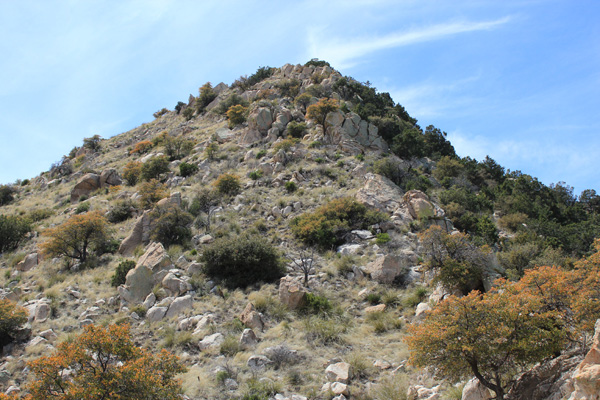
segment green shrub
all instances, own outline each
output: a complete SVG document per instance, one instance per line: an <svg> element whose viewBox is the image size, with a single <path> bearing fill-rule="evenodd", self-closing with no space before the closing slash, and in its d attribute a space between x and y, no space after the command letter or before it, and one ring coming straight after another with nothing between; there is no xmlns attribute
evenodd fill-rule
<svg viewBox="0 0 600 400"><path fill-rule="evenodd" d="M377 174L384 176L389 179L397 185L401 184L405 174L401 168L399 163L388 157L386 157L376 161L373 165L372 171Z"/></svg>
<svg viewBox="0 0 600 400"><path fill-rule="evenodd" d="M194 141L186 139L182 136L172 136L168 134L164 136L163 143L166 155L167 155L170 161L178 160L188 155L192 150L194 145Z"/></svg>
<svg viewBox="0 0 600 400"><path fill-rule="evenodd" d="M154 222L154 226L150 234L151 239L162 243L166 247L176 244L182 245L188 243L192 236L192 232L190 227L194 219L192 215L182 210L177 206L171 204L166 206L158 206L150 214L151 218Z"/></svg>
<svg viewBox="0 0 600 400"><path fill-rule="evenodd" d="M311 213L307 213L295 218L291 222L291 229L293 234L305 243L309 245L315 245L323 249L328 249L343 243L345 234L354 229L366 229L371 225L385 220L387 216L380 212L369 209L364 205L351 198L339 198L331 201Z"/></svg>
<svg viewBox="0 0 600 400"><path fill-rule="evenodd" d="M263 175L263 174L262 170L257 170L250 172L248 176L250 177L249 178L253 180L257 180L261 178Z"/></svg>
<svg viewBox="0 0 600 400"><path fill-rule="evenodd" d="M220 346L220 354L227 356L232 357L242 350L242 349L237 336L229 335L224 338L224 340Z"/></svg>
<svg viewBox="0 0 600 400"><path fill-rule="evenodd" d="M107 218L109 222L114 223L118 223L126 220L132 217L135 210L132 200L126 199L128 200L123 200L116 203L107 214Z"/></svg>
<svg viewBox="0 0 600 400"><path fill-rule="evenodd" d="M219 176L214 183L215 188L220 194L230 196L234 196L238 194L241 188L239 177L235 175L226 173Z"/></svg>
<svg viewBox="0 0 600 400"><path fill-rule="evenodd" d="M192 119L194 115L195 110L193 108L189 107L188 107L184 109L182 114L186 121L188 121Z"/></svg>
<svg viewBox="0 0 600 400"><path fill-rule="evenodd" d="M159 157L154 157L142 164L140 172L142 179L148 181L152 179L159 179L160 175L169 172L169 159L165 156L157 156Z"/></svg>
<svg viewBox="0 0 600 400"><path fill-rule="evenodd" d="M377 305L381 303L381 294L377 293L369 293L365 296L365 300L372 305Z"/></svg>
<svg viewBox="0 0 600 400"><path fill-rule="evenodd" d="M279 254L275 248L260 237L245 235L228 238L219 238L205 248L202 258L205 264L205 273L209 276L223 281L225 285L231 288L246 287L262 281L270 282L282 277L283 269Z"/></svg>
<svg viewBox="0 0 600 400"><path fill-rule="evenodd" d="M221 101L217 107L215 107L214 111L219 114L224 115L232 106L239 105L246 107L249 105L239 94L233 93Z"/></svg>
<svg viewBox="0 0 600 400"><path fill-rule="evenodd" d="M288 193L292 193L296 191L297 190L297 186L295 182L291 181L289 181L285 183L285 188Z"/></svg>
<svg viewBox="0 0 600 400"><path fill-rule="evenodd" d="M326 345L334 343L343 343L344 341L342 335L347 332L349 325L348 318L338 317L329 318L321 316L310 316L304 320L304 331L308 342L317 342L323 345Z"/></svg>
<svg viewBox="0 0 600 400"><path fill-rule="evenodd" d="M77 206L75 210L75 214L81 214L89 211L90 207L90 203L88 202L82 202Z"/></svg>
<svg viewBox="0 0 600 400"><path fill-rule="evenodd" d="M18 247L25 237L27 233L31 231L31 226L28 220L17 216L10 216L0 215L0 253L12 250Z"/></svg>
<svg viewBox="0 0 600 400"><path fill-rule="evenodd" d="M198 166L194 164L183 162L179 165L180 176L187 177L193 175L198 172Z"/></svg>
<svg viewBox="0 0 600 400"><path fill-rule="evenodd" d="M100 142L103 139L98 135L91 136L93 137L83 139L83 147L94 152L96 152L100 150L101 149Z"/></svg>
<svg viewBox="0 0 600 400"><path fill-rule="evenodd" d="M332 309L331 303L329 301L326 297L318 295L311 293L307 293L306 298L305 304L301 307L300 312L306 314L311 314L316 315L321 314L325 314L329 313Z"/></svg>
<svg viewBox="0 0 600 400"><path fill-rule="evenodd" d="M207 188L201 188L197 193L190 205L188 210L193 216L197 217L202 213L206 214L209 212L210 208L217 205L219 201L218 194L214 191L212 191Z"/></svg>
<svg viewBox="0 0 600 400"><path fill-rule="evenodd" d="M32 221L33 222L38 222L48 218L53 215L54 215L54 212L50 209L46 208L44 209L40 209L32 210L28 215L28 219Z"/></svg>
<svg viewBox="0 0 600 400"><path fill-rule="evenodd" d="M312 59L304 64L306 65L304 66L310 66L319 67L330 66L330 64L324 60Z"/></svg>
<svg viewBox="0 0 600 400"><path fill-rule="evenodd" d="M389 242L391 239L388 233L378 233L376 236L376 243L379 245L385 244Z"/></svg>
<svg viewBox="0 0 600 400"><path fill-rule="evenodd" d="M110 279L110 285L116 287L125 284L125 278L127 277L127 273L131 270L135 268L135 261L131 260L122 260L117 267L113 275Z"/></svg>
<svg viewBox="0 0 600 400"><path fill-rule="evenodd" d="M198 113L203 112L208 105L217 97L217 95L212 86L210 82L207 82L206 84L199 88L199 96L196 104Z"/></svg>
<svg viewBox="0 0 600 400"><path fill-rule="evenodd" d="M289 122L286 129L287 129L288 134L295 138L301 138L305 135L307 130L307 126L306 123L302 122L290 121L292 122Z"/></svg>
<svg viewBox="0 0 600 400"><path fill-rule="evenodd" d="M6 185L0 185L0 206L2 206L8 204L14 200L14 194L16 191L13 187Z"/></svg>
<svg viewBox="0 0 600 400"><path fill-rule="evenodd" d="M279 82L275 84L275 87L280 90L282 97L294 97L298 95L300 89L301 83L298 79L288 79Z"/></svg>
<svg viewBox="0 0 600 400"><path fill-rule="evenodd" d="M260 149L262 150L259 150L256 156L256 159L260 159L266 155L267 153L268 152L264 149Z"/></svg>
<svg viewBox="0 0 600 400"><path fill-rule="evenodd" d="M274 73L276 69L267 66L265 67L259 67L255 73L249 77L241 77L237 80L231 85L232 88L239 87L244 90L246 90L258 83L269 77Z"/></svg>

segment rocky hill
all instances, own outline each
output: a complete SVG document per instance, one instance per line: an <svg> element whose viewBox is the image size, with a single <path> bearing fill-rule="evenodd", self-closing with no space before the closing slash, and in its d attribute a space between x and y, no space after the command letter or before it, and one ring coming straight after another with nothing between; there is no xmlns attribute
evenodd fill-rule
<svg viewBox="0 0 600 400"><path fill-rule="evenodd" d="M567 185L546 186L520 171L509 173L489 158L482 161L457 157L445 134L431 125L424 129L386 94L344 76L320 60L303 65L263 68L230 84L206 85L172 110L159 110L153 121L108 139L91 137L40 176L0 187L1 249L0 297L24 306L29 316L22 328L5 334L0 365L0 388L6 393L24 393L33 376L28 362L51 353L61 342L73 340L89 325L129 324L135 344L156 354L163 347L178 355L188 371L180 375L185 398L331 398L414 399L461 398L464 385L441 379L435 372L407 364L406 327L427 318L428 311L450 294L463 295L473 289L490 292L494 279L503 276L516 281L535 265L553 265L571 268L583 257L593 257L592 241L599 235L600 196L586 190L578 198ZM549 390L514 398L558 399L587 393L571 377L583 354L572 347L560 357L570 360L546 373L524 368ZM427 231L464 239L465 262L477 269L465 277L436 275ZM492 395L470 380L462 398L483 399ZM588 357L585 365L597 365L599 360Z"/></svg>

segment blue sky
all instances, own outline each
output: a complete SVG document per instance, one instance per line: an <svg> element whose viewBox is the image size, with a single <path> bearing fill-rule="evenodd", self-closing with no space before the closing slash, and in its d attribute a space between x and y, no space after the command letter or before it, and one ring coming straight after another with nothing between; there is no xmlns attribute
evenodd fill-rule
<svg viewBox="0 0 600 400"><path fill-rule="evenodd" d="M483 159L487 154L509 169L531 174L547 184L564 181L578 192L586 188L600 189L596 168L600 166L600 1L569 1L424 1L420 0L298 1L107 1L4 1L0 2L0 182L5 183L36 176L91 135L114 136L153 119L152 113L186 99L206 81L230 83L241 75L251 74L260 66L281 66L286 63L303 63L314 57L329 61L338 70L361 81L370 81L378 90L387 92L424 126L432 124L446 132L460 155Z"/></svg>

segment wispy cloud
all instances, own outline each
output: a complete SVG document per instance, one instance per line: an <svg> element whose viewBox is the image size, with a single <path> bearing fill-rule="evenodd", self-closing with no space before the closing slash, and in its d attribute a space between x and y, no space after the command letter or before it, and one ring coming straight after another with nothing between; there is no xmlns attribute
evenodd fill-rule
<svg viewBox="0 0 600 400"><path fill-rule="evenodd" d="M512 18L507 16L496 20L477 22L463 21L440 24L404 32L396 32L380 36L356 38L339 37L329 38L322 27L309 29L308 35L309 53L330 61L340 68L350 68L357 59L375 51L411 45L417 43L437 40L462 33L491 30L509 22Z"/></svg>

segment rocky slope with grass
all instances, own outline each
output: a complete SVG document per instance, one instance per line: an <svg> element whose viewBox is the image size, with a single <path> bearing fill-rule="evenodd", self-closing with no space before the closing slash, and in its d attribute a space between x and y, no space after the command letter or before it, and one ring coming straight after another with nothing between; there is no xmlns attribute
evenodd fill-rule
<svg viewBox="0 0 600 400"><path fill-rule="evenodd" d="M91 137L41 175L1 187L2 247L0 296L27 309L27 322L3 338L0 387L6 393L24 393L32 376L28 363L81 333L85 325L129 324L135 344L156 353L163 347L178 355L188 371L180 376L184 398L304 399L308 398L423 399L488 399L492 395L475 380L456 385L408 364L409 352L404 340L406 326L426 318L429 309L446 297L473 289L488 290L497 276L521 276L526 267L546 263L568 266L587 253L598 230L596 215L600 203L594 191L576 198L564 185L546 187L527 175L507 173L492 160L459 159L442 131L430 126L424 129L387 95L344 76L322 61L262 69L229 85L202 85L198 95L154 114L155 120L108 139ZM435 279L427 232L433 226L446 233L468 232L473 243L464 258L484 260L476 274L458 283L453 275ZM577 370L582 357L575 355L540 381L555 386L534 398L584 398L594 385L598 360L589 355ZM555 211L552 231L537 222L544 206ZM578 241L571 239L572 229L578 230Z"/></svg>

